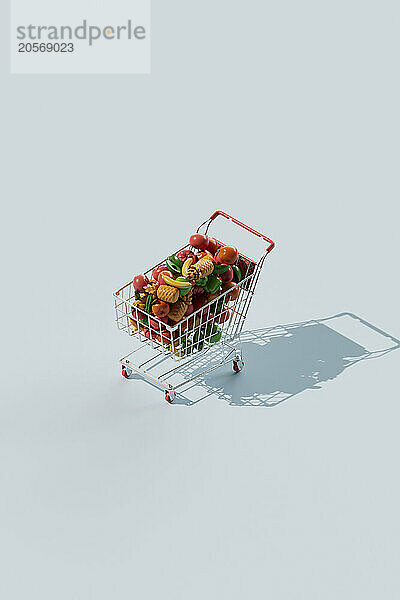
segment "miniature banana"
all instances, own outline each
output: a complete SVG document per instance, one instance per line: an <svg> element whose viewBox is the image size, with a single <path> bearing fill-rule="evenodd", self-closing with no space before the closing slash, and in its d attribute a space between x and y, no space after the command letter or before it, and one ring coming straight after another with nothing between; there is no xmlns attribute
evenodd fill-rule
<svg viewBox="0 0 400 600"><path fill-rule="evenodd" d="M185 277L187 277L188 273L188 269L189 269L193 262L193 258L190 258L190 257L183 263L182 270L182 275Z"/></svg>
<svg viewBox="0 0 400 600"><path fill-rule="evenodd" d="M162 276L165 283L168 285L181 289L190 287L192 285L187 281L179 281L175 280L164 274Z"/></svg>

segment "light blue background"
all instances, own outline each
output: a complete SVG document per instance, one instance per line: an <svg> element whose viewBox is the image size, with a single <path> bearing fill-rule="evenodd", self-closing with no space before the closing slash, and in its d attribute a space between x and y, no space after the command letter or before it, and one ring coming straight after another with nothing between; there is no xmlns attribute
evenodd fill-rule
<svg viewBox="0 0 400 600"><path fill-rule="evenodd" d="M130 340L115 329L111 292L133 275L179 245L216 208L224 208L268 233L278 243L262 276L248 322L249 330L334 315L347 310L399 338L398 222L399 178L398 2L284 2L153 2L151 76L10 76L8 57L3 57L2 91L3 149L1 399L1 596L8 600L132 599L271 598L277 600L398 599L398 558L399 351L356 364L317 389L308 389L275 407L235 407L215 395L193 406L169 406L150 385L122 380L116 360L129 350ZM288 379L297 366L288 360Z"/></svg>

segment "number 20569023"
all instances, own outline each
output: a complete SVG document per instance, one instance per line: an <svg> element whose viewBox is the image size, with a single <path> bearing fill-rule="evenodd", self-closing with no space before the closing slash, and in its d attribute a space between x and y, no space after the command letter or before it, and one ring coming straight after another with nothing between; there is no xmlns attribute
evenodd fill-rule
<svg viewBox="0 0 400 600"><path fill-rule="evenodd" d="M18 44L18 52L24 52L28 53L33 52L62 52L62 53L74 51L74 44L65 42L60 43L56 42L56 43L45 42L39 43L22 42Z"/></svg>

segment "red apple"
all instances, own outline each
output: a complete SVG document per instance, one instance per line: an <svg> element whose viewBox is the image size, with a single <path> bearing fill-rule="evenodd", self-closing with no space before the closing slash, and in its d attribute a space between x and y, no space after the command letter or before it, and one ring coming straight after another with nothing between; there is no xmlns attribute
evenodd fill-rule
<svg viewBox="0 0 400 600"><path fill-rule="evenodd" d="M165 263L159 265L153 269L152 274L152 278L156 281L158 281L158 276L162 271L167 269L167 267Z"/></svg>
<svg viewBox="0 0 400 600"><path fill-rule="evenodd" d="M206 249L214 255L216 254L220 246L220 245L215 238L209 238L208 240L208 244Z"/></svg>
<svg viewBox="0 0 400 600"><path fill-rule="evenodd" d="M189 241L190 245L201 250L203 250L207 248L208 242L208 238L207 236L202 234L197 233L191 236Z"/></svg>
<svg viewBox="0 0 400 600"><path fill-rule="evenodd" d="M231 266L229 266L228 270L223 273L218 274L223 283L227 283L232 281L234 275L233 270Z"/></svg>
<svg viewBox="0 0 400 600"><path fill-rule="evenodd" d="M133 280L133 286L135 291L142 291L145 285L147 285L149 282L147 277L141 274L136 276L135 276Z"/></svg>

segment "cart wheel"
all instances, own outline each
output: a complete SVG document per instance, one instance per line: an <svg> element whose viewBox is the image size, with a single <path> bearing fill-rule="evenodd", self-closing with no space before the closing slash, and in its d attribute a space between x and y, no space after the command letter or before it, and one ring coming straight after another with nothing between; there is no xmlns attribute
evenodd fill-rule
<svg viewBox="0 0 400 600"><path fill-rule="evenodd" d="M176 398L176 395L174 391L170 390L171 391L166 390L165 393L165 400L170 403L172 404Z"/></svg>
<svg viewBox="0 0 400 600"><path fill-rule="evenodd" d="M244 367L244 363L241 357L234 359L233 362L232 366L233 370L235 373L239 373L243 368Z"/></svg>
<svg viewBox="0 0 400 600"><path fill-rule="evenodd" d="M122 365L122 376L127 379L129 379L132 373L132 370L128 368L124 365Z"/></svg>

